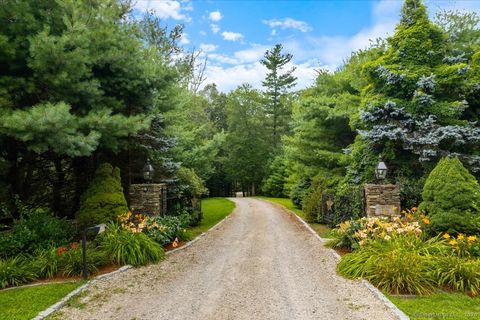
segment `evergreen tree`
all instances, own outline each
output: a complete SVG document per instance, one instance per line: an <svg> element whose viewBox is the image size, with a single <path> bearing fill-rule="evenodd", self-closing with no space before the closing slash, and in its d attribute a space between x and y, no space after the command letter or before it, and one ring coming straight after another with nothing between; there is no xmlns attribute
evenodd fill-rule
<svg viewBox="0 0 480 320"><path fill-rule="evenodd" d="M480 232L480 187L477 181L462 164L458 158L442 158L429 175L426 181L423 191L423 201L419 208L427 211L431 221L429 227L430 231L436 233L442 232L457 233L465 233L474 234Z"/></svg>
<svg viewBox="0 0 480 320"><path fill-rule="evenodd" d="M362 141L369 144L374 153L381 154L389 161L391 170L395 175L420 176L438 159L446 155L457 154L470 163L473 170L480 170L480 161L472 155L476 146L480 140L480 129L464 117L465 111L471 107L465 97L473 89L468 80L470 74L468 62L449 59L449 50L446 33L429 20L425 7L421 0L406 0L402 9L400 22L397 26L395 34L388 41L388 48L382 56L363 65L365 74L371 84L363 90L359 132L362 137Z"/></svg>
<svg viewBox="0 0 480 320"><path fill-rule="evenodd" d="M172 97L178 93L174 90L177 74L176 67L171 57L177 50L175 44L182 29L176 28L169 34L151 19L133 21L126 18L130 9L129 2L112 0L50 1L21 0L8 2L0 7L0 62L2 66L0 77L0 142L2 151L0 157L0 178L5 195L0 200L11 199L17 194L25 201L41 201L37 205L51 204L57 213L71 215L77 208L80 197L99 162L109 161L122 166L122 172L129 173L129 145L136 144L132 140L137 132L148 130L151 118L174 105Z"/></svg>
<svg viewBox="0 0 480 320"><path fill-rule="evenodd" d="M293 57L291 54L283 54L282 51L283 48L281 44L276 44L272 49L267 50L261 62L267 69L267 74L265 79L262 83L266 90L265 94L267 99L266 106L266 115L271 119L272 145L275 151L278 146L282 135L288 133L288 124L291 112L290 106L288 102L287 95L288 90L295 86L297 78L293 75L294 67L282 73L283 70Z"/></svg>
<svg viewBox="0 0 480 320"><path fill-rule="evenodd" d="M95 177L90 184L87 190L82 196L82 202L79 210L77 213L77 219L81 226L86 227L117 220L118 216L128 212L127 202L123 193L123 189L121 185L120 172L119 168L113 168L110 164L106 163L99 166L95 173Z"/></svg>

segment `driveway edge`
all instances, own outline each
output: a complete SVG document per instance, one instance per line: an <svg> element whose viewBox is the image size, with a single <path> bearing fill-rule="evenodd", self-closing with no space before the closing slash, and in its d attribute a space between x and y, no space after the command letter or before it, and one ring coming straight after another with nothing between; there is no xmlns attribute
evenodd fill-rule
<svg viewBox="0 0 480 320"><path fill-rule="evenodd" d="M121 273L133 267L129 265L125 265L127 266L123 266L117 270L104 274L98 276L72 291L64 297L59 301L46 309L40 312L33 320L43 320L51 314L57 311L63 307L68 300L75 296L79 294L86 289L91 285L102 279L110 277L118 273Z"/></svg>

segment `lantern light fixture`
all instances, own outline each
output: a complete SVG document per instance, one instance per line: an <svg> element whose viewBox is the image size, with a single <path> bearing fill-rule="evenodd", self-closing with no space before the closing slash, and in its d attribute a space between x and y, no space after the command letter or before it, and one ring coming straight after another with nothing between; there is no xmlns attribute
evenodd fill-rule
<svg viewBox="0 0 480 320"><path fill-rule="evenodd" d="M375 170L375 175L377 179L377 180L382 181L386 179L388 169L385 163L383 162L381 157L379 157L379 161Z"/></svg>
<svg viewBox="0 0 480 320"><path fill-rule="evenodd" d="M150 182L153 178L154 173L154 169L152 165L150 163L148 159L144 166L142 171L144 180L148 182Z"/></svg>

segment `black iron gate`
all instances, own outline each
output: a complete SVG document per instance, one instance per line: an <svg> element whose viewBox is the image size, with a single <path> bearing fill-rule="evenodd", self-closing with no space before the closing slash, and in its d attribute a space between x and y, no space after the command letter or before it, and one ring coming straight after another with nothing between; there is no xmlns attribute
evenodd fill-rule
<svg viewBox="0 0 480 320"><path fill-rule="evenodd" d="M351 194L338 196L332 193L324 192L322 195L321 222L326 224L331 228L344 221L358 218L363 216L365 211L365 204L363 188L359 188L351 191Z"/></svg>

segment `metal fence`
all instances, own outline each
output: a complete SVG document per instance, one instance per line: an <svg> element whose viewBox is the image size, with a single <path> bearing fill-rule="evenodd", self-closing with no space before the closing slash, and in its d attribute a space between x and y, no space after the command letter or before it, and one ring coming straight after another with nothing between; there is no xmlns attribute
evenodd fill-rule
<svg viewBox="0 0 480 320"><path fill-rule="evenodd" d="M344 221L361 217L364 215L365 209L365 199L363 189L357 188L359 189L352 190L351 194L347 195L337 196L335 194L324 192L322 195L321 222L326 224L330 227L333 227Z"/></svg>

